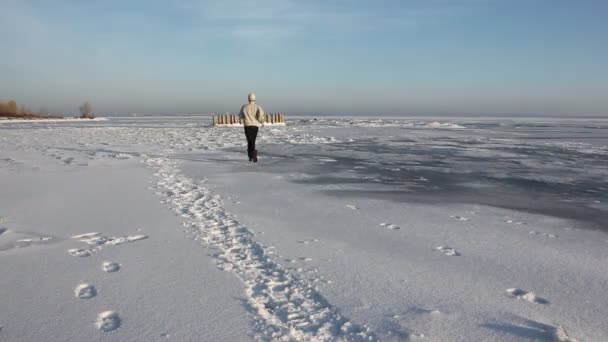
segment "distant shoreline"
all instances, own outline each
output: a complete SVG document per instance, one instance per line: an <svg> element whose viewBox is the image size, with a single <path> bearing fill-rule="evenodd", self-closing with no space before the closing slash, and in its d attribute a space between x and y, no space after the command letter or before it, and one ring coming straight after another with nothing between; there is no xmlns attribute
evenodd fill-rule
<svg viewBox="0 0 608 342"><path fill-rule="evenodd" d="M27 123L42 122L40 123L49 122L57 122L80 121L104 121L109 119L105 117L99 117L88 119L90 118L78 118L70 117L72 118L54 117L50 117L28 118L4 117L0 117L0 124L5 123Z"/></svg>
<svg viewBox="0 0 608 342"><path fill-rule="evenodd" d="M580 116L568 115L518 114L489 114L485 115L479 114L380 114L346 114L338 113L334 114L298 113L285 113L286 117L291 118L309 118L313 117L320 118L357 118L368 119L372 118L383 119L396 119L400 118L407 119L441 118L445 119L454 118L481 119L584 119L598 119L603 120L608 119L608 115L584 115ZM171 117L210 117L217 114L209 113L177 113L173 114L140 114L136 116L125 114L110 114L105 117L111 118L148 118Z"/></svg>

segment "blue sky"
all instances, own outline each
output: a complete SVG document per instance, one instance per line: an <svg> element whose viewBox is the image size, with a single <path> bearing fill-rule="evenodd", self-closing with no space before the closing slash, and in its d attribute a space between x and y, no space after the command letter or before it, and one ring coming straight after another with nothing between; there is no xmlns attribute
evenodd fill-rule
<svg viewBox="0 0 608 342"><path fill-rule="evenodd" d="M514 0L431 0L405 1L287 0L159 1L3 0L0 15L0 38L3 47L0 56L0 99L13 98L34 110L43 109L73 114L84 100L90 100L97 113L206 113L238 110L249 91L255 91L266 111L296 113L378 114L392 115L433 114L487 114L608 115L608 1Z"/></svg>

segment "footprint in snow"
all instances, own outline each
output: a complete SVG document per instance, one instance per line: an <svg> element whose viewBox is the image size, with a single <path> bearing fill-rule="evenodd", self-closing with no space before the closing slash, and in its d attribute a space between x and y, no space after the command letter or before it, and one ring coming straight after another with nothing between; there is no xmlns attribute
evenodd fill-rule
<svg viewBox="0 0 608 342"><path fill-rule="evenodd" d="M130 236L113 238L109 238L105 244L114 245L116 245L128 242L132 242L141 240L146 239L149 237L145 235L133 235L135 236Z"/></svg>
<svg viewBox="0 0 608 342"><path fill-rule="evenodd" d="M72 249L68 250L68 253L73 256L80 257L87 257L91 255L91 252L88 250L83 249L79 249L75 248L77 249Z"/></svg>
<svg viewBox="0 0 608 342"><path fill-rule="evenodd" d="M506 291L510 297L520 299L522 299L532 303L539 304L547 304L550 302L549 301L543 298L539 297L533 292L526 291L518 288L510 288L506 290Z"/></svg>
<svg viewBox="0 0 608 342"><path fill-rule="evenodd" d="M400 227L394 224L384 222L379 224L380 226L386 228L386 229L395 230L399 230L400 228Z"/></svg>
<svg viewBox="0 0 608 342"><path fill-rule="evenodd" d="M89 232L91 233L87 233L75 235L71 236L72 239L80 239L91 238L102 234L98 232Z"/></svg>
<svg viewBox="0 0 608 342"><path fill-rule="evenodd" d="M74 256L83 257L89 257L92 253L97 252L106 247L120 244L133 242L146 239L149 237L145 235L138 235L118 237L108 237L100 235L101 233L93 232L95 233L87 233L83 234L75 235L70 238L76 239L87 244L92 247L88 249L75 248L68 250L68 253Z"/></svg>
<svg viewBox="0 0 608 342"><path fill-rule="evenodd" d="M107 332L112 331L120 327L121 321L120 317L116 312L112 311L106 311L99 314L96 321L95 325L100 331Z"/></svg>
<svg viewBox="0 0 608 342"><path fill-rule="evenodd" d="M512 219L507 219L505 220L504 221L504 222L510 224L523 225L526 223L521 221L516 221Z"/></svg>
<svg viewBox="0 0 608 342"><path fill-rule="evenodd" d="M299 240L296 242L303 244L309 244L315 242L320 242L320 240L318 239L312 239L310 240Z"/></svg>
<svg viewBox="0 0 608 342"><path fill-rule="evenodd" d="M471 219L467 217L455 215L449 217L451 217L451 218L461 221L470 221Z"/></svg>
<svg viewBox="0 0 608 342"><path fill-rule="evenodd" d="M542 236L548 238L557 238L558 236L558 235L551 233L541 233L533 230L529 232L529 235L535 235Z"/></svg>
<svg viewBox="0 0 608 342"><path fill-rule="evenodd" d="M75 297L77 298L84 299L88 299L92 298L96 296L97 292L96 288L92 285L90 284L84 283L79 285L78 285L74 291Z"/></svg>
<svg viewBox="0 0 608 342"><path fill-rule="evenodd" d="M107 262L103 262L102 266L102 270L107 273L111 273L119 271L121 267L119 263L114 262L110 262L106 261Z"/></svg>
<svg viewBox="0 0 608 342"><path fill-rule="evenodd" d="M460 256L460 254L456 249L446 246L439 246L435 248L435 250L443 253L444 255L449 256Z"/></svg>

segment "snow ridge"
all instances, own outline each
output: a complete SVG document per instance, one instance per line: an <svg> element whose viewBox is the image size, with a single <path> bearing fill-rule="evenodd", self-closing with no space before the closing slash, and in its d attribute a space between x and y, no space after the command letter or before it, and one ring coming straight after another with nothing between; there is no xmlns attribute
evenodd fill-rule
<svg viewBox="0 0 608 342"><path fill-rule="evenodd" d="M196 183L191 179L178 173L177 162L164 158L147 159L146 163L156 169L157 187L165 198L164 202L172 207L175 212L188 220L184 224L193 238L200 241L205 246L216 249L217 264L220 269L233 272L246 286L246 294L249 307L254 317L254 327L258 340L295 341L378 341L377 337L368 328L355 325L342 315L310 284L293 274L271 259L265 247L253 240L253 234L245 227L241 225L224 209L222 199L201 184Z"/></svg>

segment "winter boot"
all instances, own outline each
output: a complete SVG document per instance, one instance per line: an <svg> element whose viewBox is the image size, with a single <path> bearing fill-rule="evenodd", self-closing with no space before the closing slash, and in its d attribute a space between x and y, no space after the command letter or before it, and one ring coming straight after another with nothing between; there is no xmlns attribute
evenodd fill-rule
<svg viewBox="0 0 608 342"><path fill-rule="evenodd" d="M258 161L257 154L257 150L254 150L253 153L253 162L257 163Z"/></svg>

